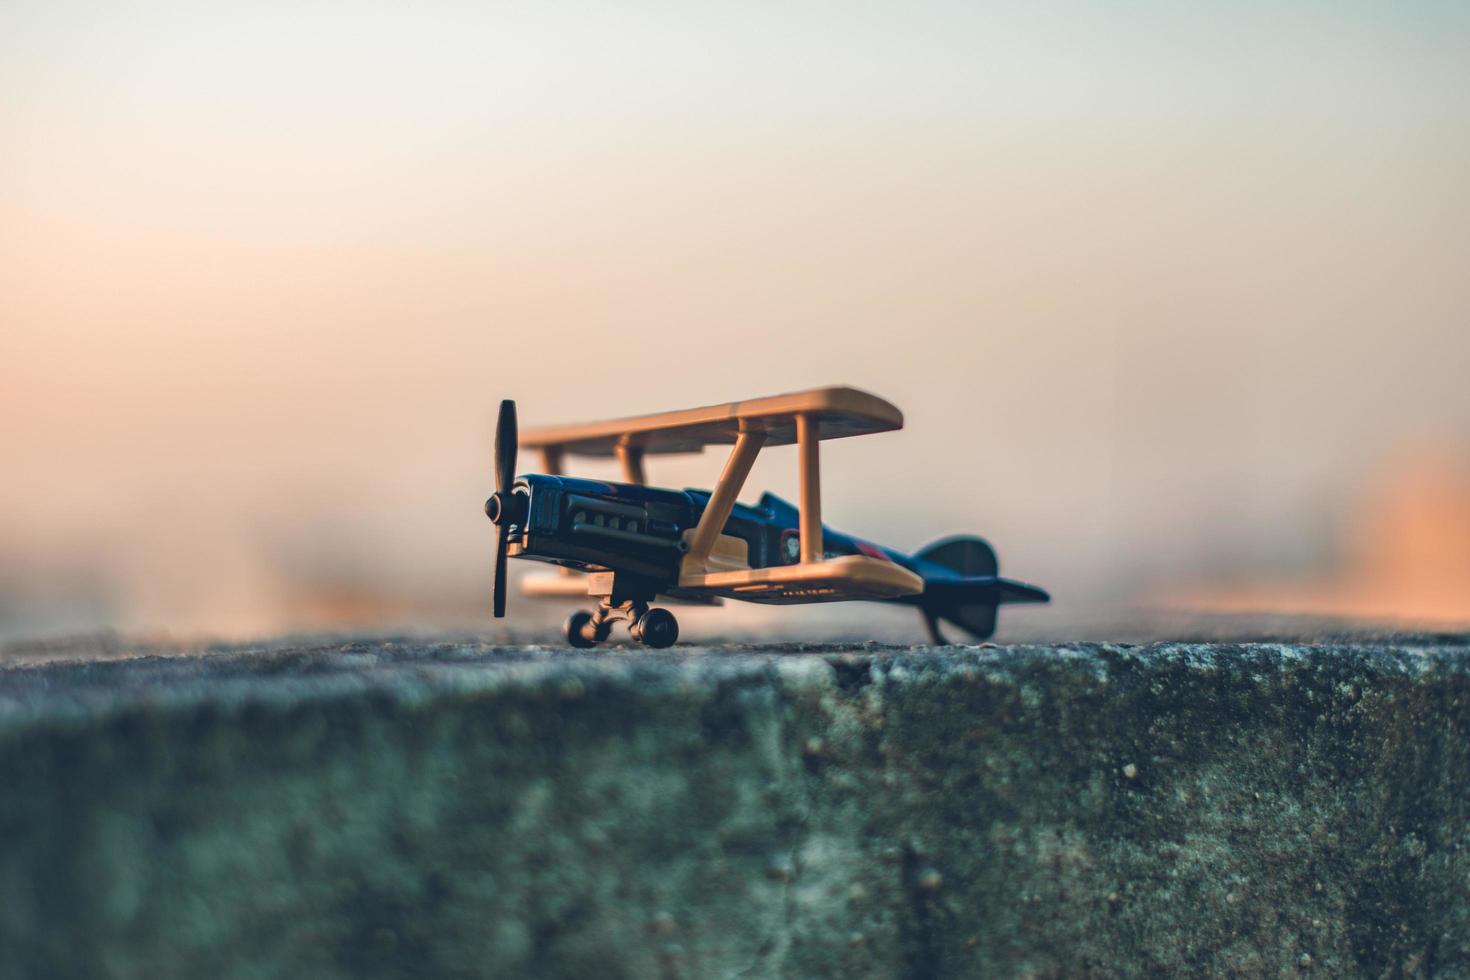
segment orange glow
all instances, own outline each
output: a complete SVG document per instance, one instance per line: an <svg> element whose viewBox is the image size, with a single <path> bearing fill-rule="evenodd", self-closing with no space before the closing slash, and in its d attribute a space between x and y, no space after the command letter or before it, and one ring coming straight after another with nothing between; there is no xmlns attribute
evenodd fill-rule
<svg viewBox="0 0 1470 980"><path fill-rule="evenodd" d="M1169 604L1213 611L1306 614L1425 624L1462 625L1470 622L1470 453L1422 448L1394 454L1380 469L1376 485L1368 491L1341 529L1345 562L1338 571L1317 581L1263 579L1243 587L1200 591L1173 596Z"/></svg>

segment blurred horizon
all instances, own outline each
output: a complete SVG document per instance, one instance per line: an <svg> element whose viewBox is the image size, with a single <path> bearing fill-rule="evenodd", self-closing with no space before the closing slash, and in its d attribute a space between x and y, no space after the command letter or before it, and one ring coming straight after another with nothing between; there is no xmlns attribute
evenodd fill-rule
<svg viewBox="0 0 1470 980"><path fill-rule="evenodd" d="M824 445L824 517L830 525L905 550L960 530L989 537L1007 573L1051 589L1056 613L1135 604L1338 614L1430 622L1470 622L1470 118L1470 6L1445 3L1140 4L1102 11L1081 3L801 5L265 3L232 10L158 0L118 5L23 0L0 7L0 600L0 638L96 629L226 636L383 622L487 624L492 532L483 515L495 405L517 398L523 426L629 415L847 382L903 408L904 431ZM721 451L649 464L658 485L709 486L722 462ZM794 457L771 450L746 485L796 498Z"/></svg>

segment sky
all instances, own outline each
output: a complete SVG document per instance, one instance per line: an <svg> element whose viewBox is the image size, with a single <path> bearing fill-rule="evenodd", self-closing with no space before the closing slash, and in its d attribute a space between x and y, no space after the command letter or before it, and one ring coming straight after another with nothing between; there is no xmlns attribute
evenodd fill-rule
<svg viewBox="0 0 1470 980"><path fill-rule="evenodd" d="M824 516L831 525L906 549L959 529L989 536L1010 573L1049 585L1062 601L1111 601L1183 582L1328 567L1357 500L1410 445L1453 457L1470 447L1470 98L1470 8L1458 3L640 4L10 3L0 10L0 614L11 632L78 625L236 633L294 625L302 593L334 588L423 607L481 596L490 571L489 436L499 398L518 399L523 425L625 415L846 382L903 407L905 431L825 445ZM657 461L654 482L707 487L718 457ZM793 457L770 451L747 486L795 495Z"/></svg>

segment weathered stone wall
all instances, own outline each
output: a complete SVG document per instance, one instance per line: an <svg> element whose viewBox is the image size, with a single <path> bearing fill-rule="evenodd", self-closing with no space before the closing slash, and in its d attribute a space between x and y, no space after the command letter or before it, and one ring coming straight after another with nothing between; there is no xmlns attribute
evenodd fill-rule
<svg viewBox="0 0 1470 980"><path fill-rule="evenodd" d="M1470 645L1444 638L1355 645L1201 645L809 649L799 654L699 651L589 655L444 642L323 643L126 661L56 663L0 671L0 975L41 977L564 976L859 976L1470 975Z"/></svg>

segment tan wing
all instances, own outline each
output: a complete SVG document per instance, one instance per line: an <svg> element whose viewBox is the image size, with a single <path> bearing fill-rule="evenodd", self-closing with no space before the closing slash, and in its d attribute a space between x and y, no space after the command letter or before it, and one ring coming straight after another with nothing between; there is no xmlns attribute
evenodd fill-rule
<svg viewBox="0 0 1470 980"><path fill-rule="evenodd" d="M709 571L689 570L680 575L680 590L762 603L785 604L831 601L890 599L923 592L924 586L921 576L891 562L861 555L850 555L783 566Z"/></svg>
<svg viewBox="0 0 1470 980"><path fill-rule="evenodd" d="M699 408L579 425L544 427L521 432L520 443L523 447L587 456L618 456L620 446L633 446L645 453L695 453L710 445L734 445L742 428L760 428L766 433L765 446L792 444L797 441L797 416L807 415L814 419L819 440L896 430L903 426L903 415L895 406L878 397L850 387L837 386Z"/></svg>
<svg viewBox="0 0 1470 980"><path fill-rule="evenodd" d="M643 483L642 459L645 453L694 453L709 445L728 444L734 447L697 526L686 531L687 551L681 563L678 590L683 595L721 596L760 602L805 602L898 597L922 591L923 584L918 575L891 563L861 555L825 559L821 532L818 444L822 440L894 430L903 427L902 412L885 400L854 388L837 386L746 401L584 425L533 429L520 435L522 446L541 450L548 472L559 473L564 454L619 457L629 483ZM752 569L745 562L743 542L721 533L750 468L763 446L799 444L801 561L794 565ZM559 582L555 590L565 595L573 586Z"/></svg>

